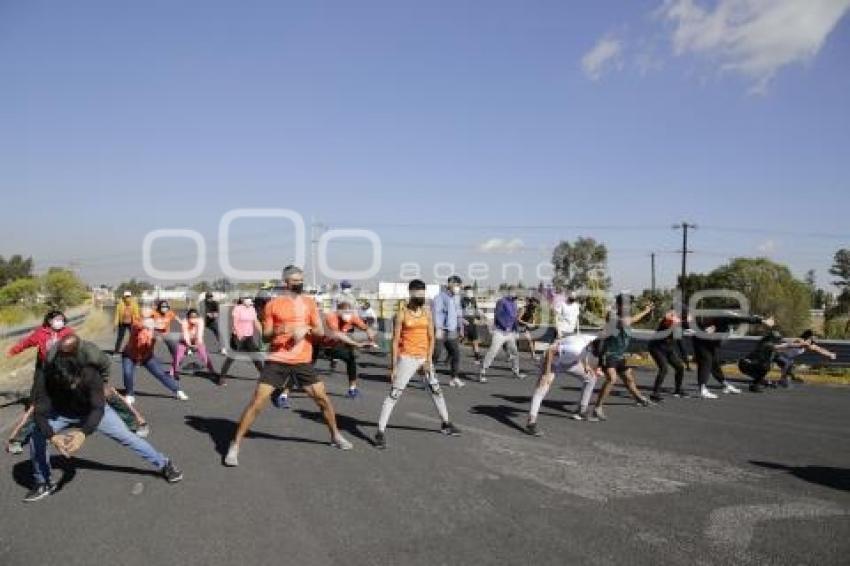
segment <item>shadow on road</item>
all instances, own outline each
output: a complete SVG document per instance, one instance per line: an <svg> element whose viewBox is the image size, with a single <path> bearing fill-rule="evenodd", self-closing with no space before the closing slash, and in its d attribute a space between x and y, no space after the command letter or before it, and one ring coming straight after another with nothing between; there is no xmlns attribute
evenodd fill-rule
<svg viewBox="0 0 850 566"><path fill-rule="evenodd" d="M374 440L360 429L361 427L371 429L377 429L377 423L373 421L367 421L337 413L337 425L340 430L348 433L352 436L360 439L370 444L374 445ZM303 410L299 410L293 411L303 418L325 425L321 412ZM440 429L429 429L418 427L395 425L387 425L387 429L402 430L436 433L440 433Z"/></svg>
<svg viewBox="0 0 850 566"><path fill-rule="evenodd" d="M549 409L570 413L574 410L566 408L569 406L571 407L576 405L576 401L563 401L544 399L541 404L541 406ZM514 404L529 405L531 401L531 396L518 396L498 394L493 394L492 396Z"/></svg>
<svg viewBox="0 0 850 566"><path fill-rule="evenodd" d="M760 467L776 470L785 471L798 478L809 482L839 490L850 491L850 469L824 466L791 466L775 463L760 461L750 461L750 463Z"/></svg>
<svg viewBox="0 0 850 566"><path fill-rule="evenodd" d="M186 424L197 431L208 434L213 442L217 453L224 457L235 434L236 428L238 423L229 419L204 417L191 415L186 415L185 420ZM294 437L289 437L254 431L249 431L245 438L255 438L277 440L289 442L320 444L326 443L310 439Z"/></svg>
<svg viewBox="0 0 850 566"><path fill-rule="evenodd" d="M78 457L66 458L59 456L51 456L51 467L62 472L61 479L57 485L57 491L62 489L65 485L73 480L78 470L83 469L116 472L139 475L160 476L157 470L106 464ZM32 467L30 459L16 463L13 469L13 477L16 483L29 489L33 484Z"/></svg>
<svg viewBox="0 0 850 566"><path fill-rule="evenodd" d="M521 411L515 408L504 405L477 405L470 408L471 413L490 417L508 427L519 431L525 434L524 428L520 425L516 423L514 419L519 417L520 414L526 415L526 411Z"/></svg>

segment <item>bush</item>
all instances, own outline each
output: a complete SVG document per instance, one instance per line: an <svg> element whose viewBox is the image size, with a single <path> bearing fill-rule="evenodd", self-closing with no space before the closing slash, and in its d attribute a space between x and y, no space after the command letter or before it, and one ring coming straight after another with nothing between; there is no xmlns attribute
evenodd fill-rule
<svg viewBox="0 0 850 566"><path fill-rule="evenodd" d="M836 316L825 320L824 327L824 337L831 339L843 339L850 338L850 332L848 332L848 323L850 323L850 317L845 315L843 316Z"/></svg>

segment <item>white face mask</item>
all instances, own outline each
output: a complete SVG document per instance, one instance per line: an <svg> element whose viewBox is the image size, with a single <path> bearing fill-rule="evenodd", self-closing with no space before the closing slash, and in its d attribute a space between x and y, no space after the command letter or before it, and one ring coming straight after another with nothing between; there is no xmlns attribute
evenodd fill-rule
<svg viewBox="0 0 850 566"><path fill-rule="evenodd" d="M50 322L50 326L54 331L58 331L64 328L65 324L64 319L58 317L53 319Z"/></svg>

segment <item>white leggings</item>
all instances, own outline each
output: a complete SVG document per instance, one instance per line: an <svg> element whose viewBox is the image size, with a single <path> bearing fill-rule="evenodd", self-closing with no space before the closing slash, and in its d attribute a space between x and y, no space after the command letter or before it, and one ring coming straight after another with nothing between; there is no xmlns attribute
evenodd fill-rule
<svg viewBox="0 0 850 566"><path fill-rule="evenodd" d="M484 370L488 369L504 345L507 345L508 351L512 358L512 364L514 373L519 373L519 360L517 344L517 333L494 329L491 336L491 343L483 362L482 367Z"/></svg>
<svg viewBox="0 0 850 566"><path fill-rule="evenodd" d="M401 355L398 359L395 368L395 376L389 393L383 403L378 423L378 431L384 432L391 414L396 404L407 386L410 380L425 361L425 358L413 357ZM435 407L443 423L449 422L445 399L440 388L440 384L433 372L428 372L421 378L429 387Z"/></svg>
<svg viewBox="0 0 850 566"><path fill-rule="evenodd" d="M584 372L581 363L576 363L567 368L555 368L555 375L562 374L568 374L582 382L583 384L579 408L579 413L586 413L596 384L597 378L595 371L589 376ZM529 421L535 422L542 402L551 387L551 383L544 382L542 375L533 394L532 399L531 408L529 412Z"/></svg>

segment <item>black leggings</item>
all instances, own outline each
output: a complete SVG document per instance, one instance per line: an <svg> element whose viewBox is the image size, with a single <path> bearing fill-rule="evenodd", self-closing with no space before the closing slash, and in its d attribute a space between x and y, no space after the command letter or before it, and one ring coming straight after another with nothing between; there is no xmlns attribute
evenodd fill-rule
<svg viewBox="0 0 850 566"><path fill-rule="evenodd" d="M659 393L668 372L668 365L674 369L675 389L677 393L682 391L683 382L685 369L684 364L675 350L662 344L661 346L650 346L649 352L657 366L658 370L653 390L655 394Z"/></svg>
<svg viewBox="0 0 850 566"><path fill-rule="evenodd" d="M356 382L358 376L357 369L357 361L356 354L353 348L347 345L340 345L332 347L314 347L313 352L313 364L320 356L330 360L342 360L346 365L348 379L350 383Z"/></svg>
<svg viewBox="0 0 850 566"><path fill-rule="evenodd" d="M697 381L700 387L707 385L710 376L713 375L721 385L725 385L726 382L719 356L719 348L705 347L695 346L695 360L697 364Z"/></svg>
<svg viewBox="0 0 850 566"><path fill-rule="evenodd" d="M439 357L440 351L440 344L447 350L451 372L452 377L457 377L460 363L460 351L457 337L447 338L437 341L434 356L435 360Z"/></svg>
<svg viewBox="0 0 850 566"><path fill-rule="evenodd" d="M126 333L130 332L131 328L131 324L119 323L117 330L117 336L113 353L119 352L125 335Z"/></svg>

